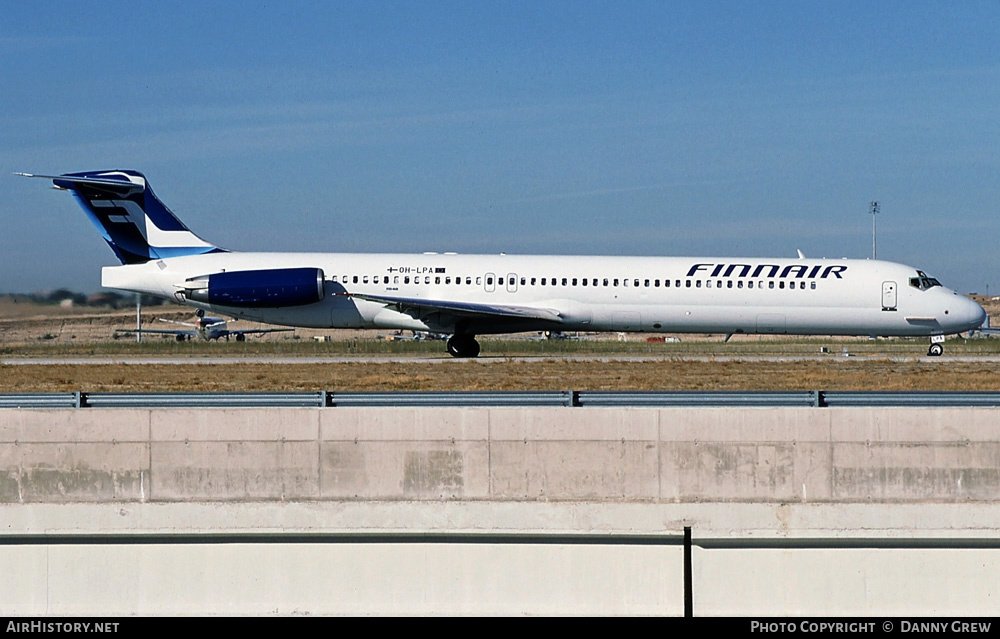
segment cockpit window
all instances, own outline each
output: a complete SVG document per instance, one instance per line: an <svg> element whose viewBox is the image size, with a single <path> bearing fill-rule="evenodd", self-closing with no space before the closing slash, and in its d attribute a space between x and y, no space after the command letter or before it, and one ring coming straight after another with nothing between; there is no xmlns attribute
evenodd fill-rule
<svg viewBox="0 0 1000 639"><path fill-rule="evenodd" d="M922 271L917 270L918 277L912 277L909 281L909 285L922 291L927 290L936 286L941 286L940 282L935 278L929 277Z"/></svg>

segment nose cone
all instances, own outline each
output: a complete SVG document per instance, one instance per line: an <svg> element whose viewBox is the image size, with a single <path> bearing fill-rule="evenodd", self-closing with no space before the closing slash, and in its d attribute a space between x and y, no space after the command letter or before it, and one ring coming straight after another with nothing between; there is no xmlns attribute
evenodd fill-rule
<svg viewBox="0 0 1000 639"><path fill-rule="evenodd" d="M972 300L967 298L963 298L963 305L961 309L958 309L959 316L964 318L966 322L961 330L972 330L981 326L987 320L987 314L984 308Z"/></svg>

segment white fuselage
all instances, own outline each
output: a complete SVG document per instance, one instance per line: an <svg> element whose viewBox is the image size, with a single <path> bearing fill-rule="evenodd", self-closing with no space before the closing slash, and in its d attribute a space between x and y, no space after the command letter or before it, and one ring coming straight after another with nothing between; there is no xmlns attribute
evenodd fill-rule
<svg viewBox="0 0 1000 639"><path fill-rule="evenodd" d="M394 254L247 253L231 252L161 259L142 264L103 268L103 286L174 298L190 278L221 272L305 267L322 269L325 276L325 298L313 304L280 308L237 308L187 301L190 305L230 316L289 326L328 328L383 328L455 332L463 316L445 311L421 311L350 297L355 294L543 309L555 312L562 322L476 318L461 330L473 334L505 333L531 330L802 334L815 335L930 336L952 334L978 327L986 317L980 305L940 285L924 288L910 283L919 273L912 267L883 261L798 259Z"/></svg>

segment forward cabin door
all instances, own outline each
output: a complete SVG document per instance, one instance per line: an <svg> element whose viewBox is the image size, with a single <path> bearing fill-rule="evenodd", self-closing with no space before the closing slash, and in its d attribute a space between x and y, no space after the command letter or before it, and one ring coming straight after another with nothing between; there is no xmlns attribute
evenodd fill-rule
<svg viewBox="0 0 1000 639"><path fill-rule="evenodd" d="M897 311L897 289L896 282L890 281L885 281L882 285L882 311Z"/></svg>

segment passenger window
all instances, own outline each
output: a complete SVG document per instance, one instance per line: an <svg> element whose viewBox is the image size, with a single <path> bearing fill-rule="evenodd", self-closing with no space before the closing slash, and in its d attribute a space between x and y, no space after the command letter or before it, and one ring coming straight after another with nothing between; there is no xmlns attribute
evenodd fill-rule
<svg viewBox="0 0 1000 639"><path fill-rule="evenodd" d="M541 278L540 283L540 285L545 286L546 284L546 279L548 278Z"/></svg>
<svg viewBox="0 0 1000 639"><path fill-rule="evenodd" d="M640 282L638 279L634 279L633 282L634 287L638 287L640 286ZM647 285L648 287L648 282Z"/></svg>
<svg viewBox="0 0 1000 639"><path fill-rule="evenodd" d="M779 283L779 289L784 289L785 287L785 283L786 282L782 281L780 282Z"/></svg>
<svg viewBox="0 0 1000 639"><path fill-rule="evenodd" d="M675 286L679 288L681 287L681 280L677 279L679 280L675 280Z"/></svg>
<svg viewBox="0 0 1000 639"><path fill-rule="evenodd" d="M619 281L618 279L614 279L613 282L613 286L616 287L619 285Z"/></svg>
<svg viewBox="0 0 1000 639"><path fill-rule="evenodd" d="M353 283L356 284L357 284L359 280L358 276L353 276Z"/></svg>
<svg viewBox="0 0 1000 639"><path fill-rule="evenodd" d="M596 278L595 277L592 281L592 285L596 287L597 285L598 287L598 279Z"/></svg>
<svg viewBox="0 0 1000 639"><path fill-rule="evenodd" d="M606 277L603 281L603 286L607 287L609 284L609 279L607 278Z"/></svg>
<svg viewBox="0 0 1000 639"><path fill-rule="evenodd" d="M520 280L520 285L525 285L526 281L526 280L523 276Z"/></svg>
<svg viewBox="0 0 1000 639"><path fill-rule="evenodd" d="M404 284L409 284L410 282L410 278L409 276L405 276L404 279Z"/></svg>
<svg viewBox="0 0 1000 639"><path fill-rule="evenodd" d="M660 281L659 279L655 279L654 282L654 287L660 287Z"/></svg>
<svg viewBox="0 0 1000 639"><path fill-rule="evenodd" d="M685 286L688 288L692 287L691 286L691 280L686 280Z"/></svg>
<svg viewBox="0 0 1000 639"><path fill-rule="evenodd" d="M697 288L701 288L702 284L702 282L701 280L697 280L696 282L696 286Z"/></svg>
<svg viewBox="0 0 1000 639"><path fill-rule="evenodd" d="M577 282L578 282L577 278L572 278L572 286L577 286Z"/></svg>
<svg viewBox="0 0 1000 639"><path fill-rule="evenodd" d="M753 281L749 281L747 286L748 286L749 290L750 289L754 288L754 283Z"/></svg>
<svg viewBox="0 0 1000 639"><path fill-rule="evenodd" d="M737 288L742 289L743 287L743 282L742 280L738 280L737 284Z"/></svg>
<svg viewBox="0 0 1000 639"><path fill-rule="evenodd" d="M451 284L451 277L446 277L445 280L445 284Z"/></svg>
<svg viewBox="0 0 1000 639"><path fill-rule="evenodd" d="M562 278L562 286L567 286L567 278Z"/></svg>
<svg viewBox="0 0 1000 639"><path fill-rule="evenodd" d="M582 286L586 286L588 285L588 281L587 278L582 278L581 281Z"/></svg>
<svg viewBox="0 0 1000 639"><path fill-rule="evenodd" d="M774 287L774 281L769 281L768 283L768 287L769 289L773 289Z"/></svg>
<svg viewBox="0 0 1000 639"><path fill-rule="evenodd" d="M812 289L816 289L816 284L815 282L811 282L810 284L810 288Z"/></svg>
<svg viewBox="0 0 1000 639"><path fill-rule="evenodd" d="M492 277L488 277L486 281L486 284L491 286L492 284L493 286L493 279Z"/></svg>
<svg viewBox="0 0 1000 639"><path fill-rule="evenodd" d="M399 284L399 276L394 276L393 279L393 284Z"/></svg>
<svg viewBox="0 0 1000 639"><path fill-rule="evenodd" d="M536 285L536 278L532 277L534 278L531 278L530 283L532 286Z"/></svg>

